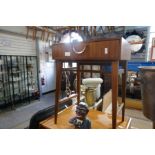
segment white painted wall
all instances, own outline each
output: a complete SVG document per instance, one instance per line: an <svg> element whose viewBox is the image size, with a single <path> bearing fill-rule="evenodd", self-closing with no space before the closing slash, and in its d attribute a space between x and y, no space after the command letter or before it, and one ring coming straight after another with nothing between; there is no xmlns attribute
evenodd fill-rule
<svg viewBox="0 0 155 155"><path fill-rule="evenodd" d="M49 42L44 42L40 40L38 40L37 43L39 54L40 64L40 79L43 78L44 78L45 81L45 85L42 85L41 83L41 92L44 93L55 90L56 88L56 78L55 74L56 76L55 69L55 61L48 58L46 53L50 53L51 51L51 49L48 43Z"/></svg>
<svg viewBox="0 0 155 155"><path fill-rule="evenodd" d="M44 65L46 65L46 68L41 75L44 75L45 80L45 84L46 85L42 86L42 93L45 93L56 89L56 85L55 72L55 62L48 62Z"/></svg>

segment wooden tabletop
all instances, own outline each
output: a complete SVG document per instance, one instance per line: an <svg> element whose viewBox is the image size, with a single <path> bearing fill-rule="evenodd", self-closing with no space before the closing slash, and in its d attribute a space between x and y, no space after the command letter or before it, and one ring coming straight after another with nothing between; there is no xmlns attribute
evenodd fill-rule
<svg viewBox="0 0 155 155"><path fill-rule="evenodd" d="M70 106L70 107L64 110L58 114L58 117L57 124L54 124L54 116L50 117L49 118L44 120L45 121L40 122L40 128L51 129L74 129L74 125L73 125L68 122L70 118L74 117L75 115L75 106ZM112 119L111 115L103 113L103 112L92 109L90 109L88 114L87 116L88 118L91 122L92 129L108 129L112 128ZM121 122L121 117L117 117L117 128L126 128L128 125L128 118L127 120L126 117L124 122Z"/></svg>

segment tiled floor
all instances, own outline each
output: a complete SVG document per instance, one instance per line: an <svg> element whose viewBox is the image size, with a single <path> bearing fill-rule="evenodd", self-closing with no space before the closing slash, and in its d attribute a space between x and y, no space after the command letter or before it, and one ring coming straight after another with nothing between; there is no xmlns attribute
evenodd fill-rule
<svg viewBox="0 0 155 155"><path fill-rule="evenodd" d="M22 129L28 126L29 124L30 119L34 113L49 106L54 104L55 100L54 93L52 93L41 97L41 99L39 100L34 101L30 104L28 104L24 106L16 107L16 109L14 110L9 109L4 111L0 111L0 128L3 129ZM126 117L131 117L132 119L131 124L131 128L142 129L151 129L152 127L152 122L147 119L143 114L142 111L133 109L126 109Z"/></svg>

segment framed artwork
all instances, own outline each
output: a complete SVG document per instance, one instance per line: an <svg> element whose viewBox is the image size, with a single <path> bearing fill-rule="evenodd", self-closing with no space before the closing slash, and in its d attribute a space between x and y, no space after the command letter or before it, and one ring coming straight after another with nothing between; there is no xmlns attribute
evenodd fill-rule
<svg viewBox="0 0 155 155"><path fill-rule="evenodd" d="M151 61L155 61L155 46L152 46L151 51Z"/></svg>

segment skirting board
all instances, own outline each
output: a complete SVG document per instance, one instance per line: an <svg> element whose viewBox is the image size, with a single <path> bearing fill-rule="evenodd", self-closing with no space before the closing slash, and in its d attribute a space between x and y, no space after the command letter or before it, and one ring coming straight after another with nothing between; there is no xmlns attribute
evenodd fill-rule
<svg viewBox="0 0 155 155"><path fill-rule="evenodd" d="M45 92L41 95L44 95L55 92L57 90L50 90L52 91Z"/></svg>

